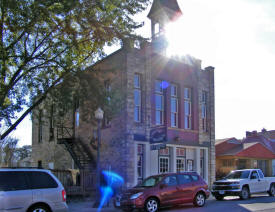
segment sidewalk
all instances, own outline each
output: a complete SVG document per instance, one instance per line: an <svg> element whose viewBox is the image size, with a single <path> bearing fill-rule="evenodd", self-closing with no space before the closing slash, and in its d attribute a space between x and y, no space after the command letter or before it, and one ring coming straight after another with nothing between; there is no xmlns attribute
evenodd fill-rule
<svg viewBox="0 0 275 212"><path fill-rule="evenodd" d="M97 208L93 208L94 200L91 198L87 198L85 199L73 200L68 203L69 211L70 212L97 212ZM116 212L121 210L114 208L113 203L114 202L110 201L109 206L107 206L103 207L100 211L105 212ZM208 200L207 198L207 201L214 200L214 198L211 194Z"/></svg>
<svg viewBox="0 0 275 212"><path fill-rule="evenodd" d="M88 199L77 200L73 200L68 203L69 211L70 212L97 212L98 209L97 208L93 208L94 201L95 200L91 199L86 198ZM119 210L114 208L112 201L110 201L109 206L105 206L99 211L106 212L112 212L119 211Z"/></svg>

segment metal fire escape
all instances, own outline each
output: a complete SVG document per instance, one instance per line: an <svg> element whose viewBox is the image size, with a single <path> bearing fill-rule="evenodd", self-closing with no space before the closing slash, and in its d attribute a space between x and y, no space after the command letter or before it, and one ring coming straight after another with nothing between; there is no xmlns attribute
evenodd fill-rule
<svg viewBox="0 0 275 212"><path fill-rule="evenodd" d="M58 126L57 129L57 143L59 144L63 144L68 152L69 152L75 163L78 167L80 169L91 169L89 168L95 167L96 163L92 152L92 147L87 144L80 139L75 137L74 133L74 129L72 128L62 126Z"/></svg>

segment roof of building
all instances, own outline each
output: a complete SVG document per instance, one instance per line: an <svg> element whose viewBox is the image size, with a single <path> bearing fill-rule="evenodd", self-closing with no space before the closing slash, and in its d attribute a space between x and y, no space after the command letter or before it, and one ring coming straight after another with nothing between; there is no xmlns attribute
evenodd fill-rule
<svg viewBox="0 0 275 212"><path fill-rule="evenodd" d="M258 134L254 134L243 139L242 143L253 143L258 142L265 146L268 149L274 153L275 153L275 148L274 150L273 145L271 145L272 142L266 137L261 134L257 133Z"/></svg>
<svg viewBox="0 0 275 212"><path fill-rule="evenodd" d="M219 156L236 156L253 157L253 156L257 157L262 156L262 158L275 158L275 142L273 142L273 136L275 136L275 130L271 131L262 130L264 131L257 133L257 131L250 132L246 132L247 136L243 139L242 140L238 140L234 138L228 138L216 140L216 155Z"/></svg>
<svg viewBox="0 0 275 212"><path fill-rule="evenodd" d="M174 20L177 16L178 17L182 15L182 12L178 4L177 0L154 0L150 11L148 15L149 18L152 18L156 12L162 9L164 10L164 11L168 16L170 20Z"/></svg>
<svg viewBox="0 0 275 212"><path fill-rule="evenodd" d="M236 138L233 137L229 138L219 139L215 140L215 145L218 145L224 142L236 143L240 143L239 142Z"/></svg>

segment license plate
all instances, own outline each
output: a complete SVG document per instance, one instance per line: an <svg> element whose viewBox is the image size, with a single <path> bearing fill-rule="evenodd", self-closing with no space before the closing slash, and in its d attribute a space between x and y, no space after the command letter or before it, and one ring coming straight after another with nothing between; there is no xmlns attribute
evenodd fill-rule
<svg viewBox="0 0 275 212"><path fill-rule="evenodd" d="M118 201L116 201L116 206L119 207L120 206L120 202Z"/></svg>
<svg viewBox="0 0 275 212"><path fill-rule="evenodd" d="M224 194L226 192L224 191L219 191L219 194Z"/></svg>

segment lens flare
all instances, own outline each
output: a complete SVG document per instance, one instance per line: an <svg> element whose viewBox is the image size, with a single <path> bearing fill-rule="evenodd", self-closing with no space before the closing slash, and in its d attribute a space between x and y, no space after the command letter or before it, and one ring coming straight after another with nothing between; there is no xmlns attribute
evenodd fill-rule
<svg viewBox="0 0 275 212"><path fill-rule="evenodd" d="M103 180L105 185L103 185L100 187L101 197L100 204L97 211L99 212L106 202L108 202L111 198L124 183L124 179L119 175L116 173L109 171L103 170L102 173Z"/></svg>

